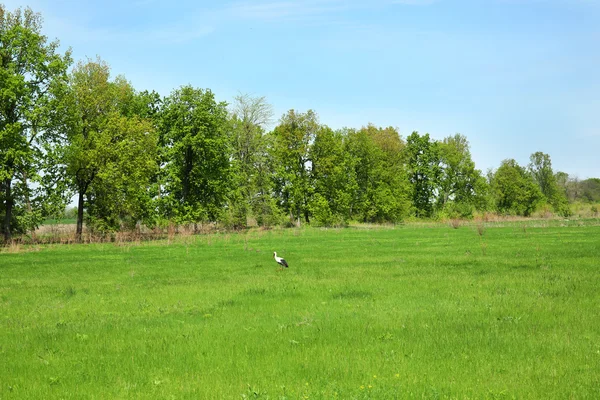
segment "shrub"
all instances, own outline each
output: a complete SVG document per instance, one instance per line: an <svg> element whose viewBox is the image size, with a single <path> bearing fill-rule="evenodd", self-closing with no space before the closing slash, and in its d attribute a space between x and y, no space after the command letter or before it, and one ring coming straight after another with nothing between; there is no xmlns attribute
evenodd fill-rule
<svg viewBox="0 0 600 400"><path fill-rule="evenodd" d="M329 227L334 226L344 226L348 224L344 217L332 211L326 198L321 195L318 192L313 198L310 206L310 210L312 215L312 223L316 226L325 226Z"/></svg>

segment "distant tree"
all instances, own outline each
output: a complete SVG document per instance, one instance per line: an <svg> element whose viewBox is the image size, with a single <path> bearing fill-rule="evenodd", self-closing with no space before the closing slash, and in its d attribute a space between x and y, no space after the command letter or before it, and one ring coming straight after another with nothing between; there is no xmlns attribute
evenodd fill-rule
<svg viewBox="0 0 600 400"><path fill-rule="evenodd" d="M276 165L272 151L273 147L272 142L274 136L266 134L261 138L261 151L256 155L255 164L255 174L252 181L254 186L255 193L250 201L250 205L253 215L260 226L272 226L281 223L285 218L285 214L279 206L276 194L275 169Z"/></svg>
<svg viewBox="0 0 600 400"><path fill-rule="evenodd" d="M558 186L557 179L552 169L551 160L549 155L542 152L536 152L531 155L528 170L540 189L546 200L554 209L554 210L562 215L566 215L570 214L567 198L564 192L560 191Z"/></svg>
<svg viewBox="0 0 600 400"><path fill-rule="evenodd" d="M5 6L0 3L0 190L0 208L2 233L5 241L9 241L14 231L32 229L40 222L41 213L33 213L30 182L34 180L40 180L42 175L38 173L44 164L42 147L43 137L54 122L52 118L52 87L63 83L66 79L66 72L71 62L69 50L63 56L57 53L58 41L48 42L46 36L41 34L42 16L28 8L23 10L19 8L12 12L6 10ZM22 223L18 227L17 215Z"/></svg>
<svg viewBox="0 0 600 400"><path fill-rule="evenodd" d="M344 149L344 135L342 131L334 131L326 126L321 126L317 131L311 150L310 158L312 163L311 174L311 183L314 189L314 195L311 200L310 207L313 218L320 225L328 226L347 223L351 215L350 211L352 200L357 189L354 166L352 158Z"/></svg>
<svg viewBox="0 0 600 400"><path fill-rule="evenodd" d="M439 145L440 168L439 173L439 193L437 199L437 208L441 210L448 209L453 214L460 214L457 216L466 217L472 215L473 209L485 209L485 197L487 190L487 184L481 172L475 168L475 164L472 160L467 138L459 133L445 138Z"/></svg>
<svg viewBox="0 0 600 400"><path fill-rule="evenodd" d="M575 176L570 176L564 172L556 172L555 177L559 192L565 196L571 202L583 201L584 202L600 202L600 178L591 178L581 181Z"/></svg>
<svg viewBox="0 0 600 400"><path fill-rule="evenodd" d="M160 207L165 217L174 219L179 223L194 223L220 220L232 186L230 170L230 150L227 132L229 126L226 102L217 102L213 93L209 90L198 89L191 86L183 86L164 99L160 120L160 135L163 146L164 178L164 187Z"/></svg>
<svg viewBox="0 0 600 400"><path fill-rule="evenodd" d="M582 197L585 201L593 203L600 202L600 178L590 178L581 182L582 193Z"/></svg>
<svg viewBox="0 0 600 400"><path fill-rule="evenodd" d="M267 103L265 97L252 97L248 95L240 95L235 97L231 112L231 121L230 138L232 154L231 160L233 188L229 195L229 199L234 226L239 227L246 226L248 216L251 212L256 215L259 220L263 221L263 213L272 214L271 207L264 208L269 202L265 196L270 197L271 186L264 174L264 160L266 153L266 141L264 136L266 126L271 120L273 114L271 105Z"/></svg>
<svg viewBox="0 0 600 400"><path fill-rule="evenodd" d="M412 187L412 201L417 217L431 217L433 213L435 201L440 191L440 181L442 172L440 154L440 147L439 143L430 139L429 134L419 135L418 132L413 132L407 139L407 144L406 149L408 174ZM448 190L452 189L449 184Z"/></svg>
<svg viewBox="0 0 600 400"><path fill-rule="evenodd" d="M355 167L356 184L357 188L351 206L352 215L362 221L367 222L396 222L401 220L407 215L410 208L410 188L407 175L403 163L403 150L405 145L395 128L377 128L371 124L357 131L349 131L346 144L347 152L352 156L352 162Z"/></svg>
<svg viewBox="0 0 600 400"><path fill-rule="evenodd" d="M544 196L531 175L513 159L509 159L503 161L497 170L491 174L490 181L491 190L497 210L502 213L530 216L537 208L543 200Z"/></svg>
<svg viewBox="0 0 600 400"><path fill-rule="evenodd" d="M313 190L310 181L310 170L312 166L310 158L310 147L314 140L316 133L320 128L317 116L312 110L302 113L291 110L282 116L279 123L270 134L271 152L275 175L274 180L275 184L274 188L280 204L285 213L289 215L291 220L295 221L299 224L302 217L308 224L310 221L309 205Z"/></svg>
<svg viewBox="0 0 600 400"><path fill-rule="evenodd" d="M580 197L581 193L580 183L578 178L569 176L567 173L558 171L555 175L556 183L557 181L558 190L566 197L569 202L573 202L577 201Z"/></svg>

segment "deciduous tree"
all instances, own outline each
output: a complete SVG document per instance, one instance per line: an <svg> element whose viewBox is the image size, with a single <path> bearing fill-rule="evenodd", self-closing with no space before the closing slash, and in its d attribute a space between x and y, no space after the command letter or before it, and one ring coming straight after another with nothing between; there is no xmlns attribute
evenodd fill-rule
<svg viewBox="0 0 600 400"><path fill-rule="evenodd" d="M5 241L10 240L12 233L16 229L15 206L23 205L30 210L17 210L21 215L31 211L31 196L30 180L40 177L43 154L40 143L41 139L53 122L51 116L52 86L60 84L66 79L66 72L71 61L69 50L63 56L57 52L59 41L48 42L47 37L41 34L42 16L28 8L10 12L0 3L0 187L2 191L0 209L2 216L2 231ZM35 228L37 218L30 219L28 229ZM14 191L16 181L19 190Z"/></svg>
<svg viewBox="0 0 600 400"><path fill-rule="evenodd" d="M456 134L445 138L439 145L440 169L437 202L436 206L438 210L443 210L461 217L471 216L474 209L481 209L485 207L486 181L480 171L476 169L470 153L469 143L466 137L460 134Z"/></svg>
<svg viewBox="0 0 600 400"><path fill-rule="evenodd" d="M557 179L552 169L551 159L549 155L542 152L536 152L531 155L528 170L540 189L546 200L553 207L555 211L565 216L570 214L570 212L567 199L565 194L559 190L558 186Z"/></svg>
<svg viewBox="0 0 600 400"><path fill-rule="evenodd" d="M314 188L314 195L310 202L311 213L318 224L327 226L344 224L351 218L351 205L357 189L355 169L351 155L344 149L344 135L342 131L334 131L326 126L321 126L317 131L314 142L310 151L310 158L312 163L311 174L311 183Z"/></svg>
<svg viewBox="0 0 600 400"><path fill-rule="evenodd" d="M135 91L123 77L110 81L110 67L100 59L95 61L79 62L71 74L69 87L62 105L66 135L63 153L63 161L66 167L66 179L78 195L77 238L81 239L85 208L93 228L104 231L118 229L123 221L133 225L146 214L149 196L149 182L156 170L156 133L150 121L133 114L129 116L123 114L135 97Z"/></svg>
<svg viewBox="0 0 600 400"><path fill-rule="evenodd" d="M235 97L232 107L231 118L230 139L232 154L231 160L233 188L229 196L229 201L234 227L245 227L247 223L247 218L251 210L253 214L271 213L270 207L265 208L257 205L269 203L265 196L270 196L271 189L269 183L270 179L263 175L266 152L265 128L273 116L271 105L267 103L265 97L254 97L247 95L240 95ZM255 215L258 219L263 220L263 215Z"/></svg>
<svg viewBox="0 0 600 400"><path fill-rule="evenodd" d="M227 103L217 102L213 93L209 90L198 89L191 86L184 86L171 93L164 101L160 119L160 135L164 147L165 179L161 207L166 218L175 218L178 223L194 223L219 220L227 202L228 194L232 187L229 155L231 154L227 133L228 125Z"/></svg>
<svg viewBox="0 0 600 400"><path fill-rule="evenodd" d="M513 214L525 216L531 215L537 208L543 200L543 195L533 178L530 174L513 159L509 159L503 161L498 169L490 175L490 184L492 193L497 210L502 213Z"/></svg>
<svg viewBox="0 0 600 400"><path fill-rule="evenodd" d="M407 144L406 149L408 174L412 187L412 201L415 211L417 217L431 217L433 214L434 206L437 197L440 193L440 181L442 170L441 168L440 149L438 142L431 140L429 134L419 135L418 132L413 132L407 139Z"/></svg>
<svg viewBox="0 0 600 400"><path fill-rule="evenodd" d="M401 139L396 129L390 127L386 128L377 128L371 124L357 131L349 131L346 147L348 152L353 158L352 162L355 168L357 188L351 207L353 216L364 222L396 222L407 216L410 208L410 189L406 172L403 163L404 143Z"/></svg>
<svg viewBox="0 0 600 400"><path fill-rule="evenodd" d="M320 126L316 114L311 110L301 114L291 109L281 117L279 125L271 133L271 151L275 174L275 190L278 196L282 209L289 215L291 219L300 223L300 219L304 218L305 222L309 223L309 205L313 189L310 183L310 171L311 167L310 152L310 147Z"/></svg>

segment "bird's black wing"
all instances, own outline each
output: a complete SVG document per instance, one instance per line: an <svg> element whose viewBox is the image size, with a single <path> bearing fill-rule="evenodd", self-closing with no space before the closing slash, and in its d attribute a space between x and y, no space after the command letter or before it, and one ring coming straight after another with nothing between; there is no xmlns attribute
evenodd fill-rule
<svg viewBox="0 0 600 400"><path fill-rule="evenodd" d="M288 268L288 264L287 264L286 260L282 259L280 260L280 264L286 268Z"/></svg>

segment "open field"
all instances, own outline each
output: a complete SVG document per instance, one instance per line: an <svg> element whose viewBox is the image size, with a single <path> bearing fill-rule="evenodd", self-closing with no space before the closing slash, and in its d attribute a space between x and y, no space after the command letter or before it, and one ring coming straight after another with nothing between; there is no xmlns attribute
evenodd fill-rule
<svg viewBox="0 0 600 400"><path fill-rule="evenodd" d="M447 225L400 226L392 228L295 229L180 237L172 241L111 244L24 246L17 252L0 252L0 399L96 398L287 399L489 398L600 399L600 225L596 223L572 223L562 226L516 223L461 226L456 230ZM286 258L291 269L280 272L272 258L273 251Z"/></svg>

